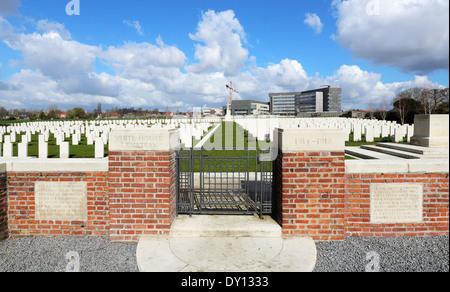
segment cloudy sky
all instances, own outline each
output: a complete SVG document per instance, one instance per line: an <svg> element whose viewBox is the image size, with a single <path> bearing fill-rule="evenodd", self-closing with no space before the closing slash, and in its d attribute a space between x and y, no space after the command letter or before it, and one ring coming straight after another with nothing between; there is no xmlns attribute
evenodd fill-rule
<svg viewBox="0 0 450 292"><path fill-rule="evenodd" d="M134 107L184 110L200 106L224 106L228 95L225 85L231 81L240 92L235 98L268 101L268 92L286 92L307 90L326 85L343 87L343 109L365 109L370 101L378 105L384 99L390 101L400 89L421 86L437 88L449 86L449 0L244 0L161 0L0 0L0 105L9 108L43 109L54 103L61 109L82 106L86 109L94 109L100 101L104 109L112 107Z"/></svg>

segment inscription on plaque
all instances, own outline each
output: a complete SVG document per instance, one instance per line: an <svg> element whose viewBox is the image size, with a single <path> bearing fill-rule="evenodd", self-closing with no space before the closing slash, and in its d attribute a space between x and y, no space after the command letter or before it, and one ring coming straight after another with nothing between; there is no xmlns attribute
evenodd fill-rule
<svg viewBox="0 0 450 292"><path fill-rule="evenodd" d="M155 130L149 129L131 129L127 130L114 130L110 132L109 151L166 151L175 148L179 145L179 130L171 129L164 130L164 129Z"/></svg>
<svg viewBox="0 0 450 292"><path fill-rule="evenodd" d="M371 184L371 195L370 218L372 223L417 223L423 221L423 185L419 184Z"/></svg>
<svg viewBox="0 0 450 292"><path fill-rule="evenodd" d="M39 220L80 220L84 221L87 220L87 182L36 182L35 187L36 219Z"/></svg>
<svg viewBox="0 0 450 292"><path fill-rule="evenodd" d="M115 137L115 142L119 144L121 148L128 149L153 149L163 142L163 137L155 135L156 136L152 136L138 135L140 136L133 135L130 135L126 136L119 136Z"/></svg>
<svg viewBox="0 0 450 292"><path fill-rule="evenodd" d="M278 144L276 146L282 149L283 152L288 152L293 151L297 152L306 151L330 151L343 152L345 148L345 139L346 135L342 130L336 129L296 129L291 128L280 130L276 133L280 139L274 139Z"/></svg>
<svg viewBox="0 0 450 292"><path fill-rule="evenodd" d="M315 145L330 145L333 143L332 139L328 138L299 138L295 139L295 144L300 146L301 145L308 145L306 146Z"/></svg>

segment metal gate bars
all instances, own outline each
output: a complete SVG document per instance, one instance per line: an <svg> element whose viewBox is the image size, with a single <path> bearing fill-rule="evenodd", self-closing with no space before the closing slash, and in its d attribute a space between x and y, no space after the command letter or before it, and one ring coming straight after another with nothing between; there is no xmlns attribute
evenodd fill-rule
<svg viewBox="0 0 450 292"><path fill-rule="evenodd" d="M272 213L272 166L271 155L266 153L258 153L257 149L233 150L214 150L208 151L204 149L184 148L177 151L177 214L221 214L225 215L238 214L258 214L262 219L263 215Z"/></svg>

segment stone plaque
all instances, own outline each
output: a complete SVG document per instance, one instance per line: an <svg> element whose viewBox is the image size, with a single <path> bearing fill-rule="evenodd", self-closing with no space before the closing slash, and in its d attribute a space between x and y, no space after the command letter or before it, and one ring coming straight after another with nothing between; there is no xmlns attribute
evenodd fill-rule
<svg viewBox="0 0 450 292"><path fill-rule="evenodd" d="M75 220L79 220L83 221L87 220L87 182L36 182L35 187L36 219L39 220L64 220L68 221Z"/></svg>
<svg viewBox="0 0 450 292"><path fill-rule="evenodd" d="M131 129L129 130L114 130L110 132L109 150L112 151L168 151L179 146L179 130L163 130L143 129L141 130Z"/></svg>
<svg viewBox="0 0 450 292"><path fill-rule="evenodd" d="M280 148L284 152L288 152L293 151L297 152L310 151L330 151L343 152L345 148L345 134L342 130L334 129L277 129L278 132L274 134L274 136L278 135L278 139L275 139L275 144L278 140L278 145L275 145L276 148Z"/></svg>
<svg viewBox="0 0 450 292"><path fill-rule="evenodd" d="M417 223L423 221L423 184L371 184L371 196L370 217L371 223Z"/></svg>

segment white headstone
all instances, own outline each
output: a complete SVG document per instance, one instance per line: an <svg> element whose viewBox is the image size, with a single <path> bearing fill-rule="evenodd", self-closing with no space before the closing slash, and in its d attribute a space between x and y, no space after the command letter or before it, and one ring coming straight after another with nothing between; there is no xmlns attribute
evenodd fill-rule
<svg viewBox="0 0 450 292"><path fill-rule="evenodd" d="M69 158L69 142L61 142L60 147L60 157L61 159L65 159Z"/></svg>
<svg viewBox="0 0 450 292"><path fill-rule="evenodd" d="M13 156L13 146L10 139L11 139L11 136L5 136L5 141L3 145L3 157L5 158L9 158Z"/></svg>
<svg viewBox="0 0 450 292"><path fill-rule="evenodd" d="M356 141L361 141L362 137L361 128L361 124L357 123L354 126L353 137L353 141L358 142Z"/></svg>
<svg viewBox="0 0 450 292"><path fill-rule="evenodd" d="M368 124L365 128L365 138L366 142L373 142L374 140L374 130L373 126L369 125Z"/></svg>
<svg viewBox="0 0 450 292"><path fill-rule="evenodd" d="M22 142L18 144L18 157L20 158L24 158L28 157L28 143L25 138L25 141Z"/></svg>
<svg viewBox="0 0 450 292"><path fill-rule="evenodd" d="M95 158L104 158L104 146L103 139L101 138L97 138L95 141Z"/></svg>
<svg viewBox="0 0 450 292"><path fill-rule="evenodd" d="M45 141L45 135L39 135L39 140L38 149L39 153L38 154L40 159L43 159L48 158L48 145Z"/></svg>
<svg viewBox="0 0 450 292"><path fill-rule="evenodd" d="M73 134L72 137L72 145L78 145L79 139L78 141L78 136L77 134Z"/></svg>
<svg viewBox="0 0 450 292"><path fill-rule="evenodd" d="M395 127L394 132L394 136L395 142L398 142L396 143L403 141L404 134L403 129L399 127Z"/></svg>

